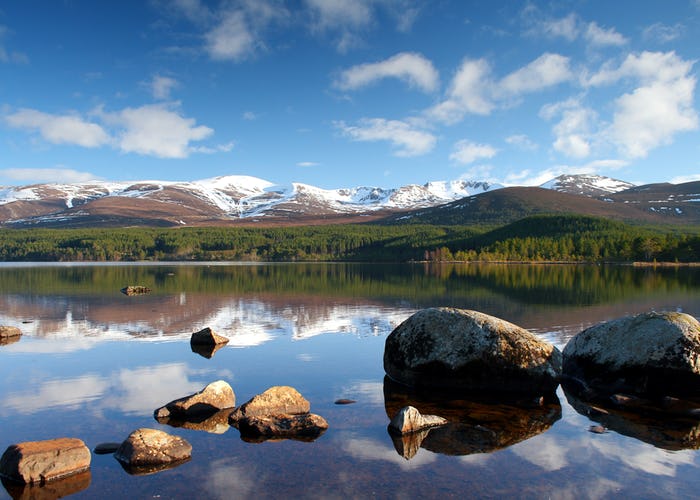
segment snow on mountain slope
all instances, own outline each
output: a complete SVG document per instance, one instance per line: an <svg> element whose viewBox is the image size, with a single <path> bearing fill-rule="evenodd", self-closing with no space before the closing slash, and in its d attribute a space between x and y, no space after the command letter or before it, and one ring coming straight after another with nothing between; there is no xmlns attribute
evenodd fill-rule
<svg viewBox="0 0 700 500"><path fill-rule="evenodd" d="M541 185L539 187L567 193L582 195L590 197L598 197L618 192L634 187L634 184L624 181L603 176L582 174L574 175L561 175Z"/></svg>

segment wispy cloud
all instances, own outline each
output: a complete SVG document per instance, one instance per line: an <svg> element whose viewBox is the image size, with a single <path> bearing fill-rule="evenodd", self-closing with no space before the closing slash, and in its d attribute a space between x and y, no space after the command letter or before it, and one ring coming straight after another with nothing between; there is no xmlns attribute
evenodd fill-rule
<svg viewBox="0 0 700 500"><path fill-rule="evenodd" d="M27 64L29 63L29 58L25 53L7 49L4 43L4 38L10 34L10 29L3 25L0 25L0 63Z"/></svg>
<svg viewBox="0 0 700 500"><path fill-rule="evenodd" d="M318 166L321 164L317 162L307 161L301 161L303 162L298 162L297 161L296 166L303 167L313 167Z"/></svg>
<svg viewBox="0 0 700 500"><path fill-rule="evenodd" d="M527 135L521 134L517 134L506 137L505 142L510 145L514 146L521 150L526 151L534 151L538 149L538 144L532 141Z"/></svg>
<svg viewBox="0 0 700 500"><path fill-rule="evenodd" d="M21 109L5 116L5 120L9 126L38 132L44 140L54 144L72 144L90 148L102 146L110 142L110 138L108 134L100 125L87 121L77 114L55 115L32 109Z"/></svg>
<svg viewBox="0 0 700 500"><path fill-rule="evenodd" d="M173 78L159 75L155 75L148 84L148 85L154 98L160 100L165 100L170 99L172 90L173 90L179 86L179 82Z"/></svg>
<svg viewBox="0 0 700 500"><path fill-rule="evenodd" d="M457 142L454 146L453 151L450 155L450 160L456 163L464 165L473 163L478 160L483 159L488 159L493 157L497 154L498 150L492 146L487 144L478 144L465 139Z"/></svg>
<svg viewBox="0 0 700 500"><path fill-rule="evenodd" d="M367 63L354 66L342 72L334 85L341 90L355 90L372 84L386 78L396 78L407 82L411 87L415 87L426 92L433 92L439 84L439 75L432 62L419 53L402 52L382 61L374 63Z"/></svg>
<svg viewBox="0 0 700 500"><path fill-rule="evenodd" d="M655 23L643 29L643 37L647 40L655 41L661 43L669 43L683 36L686 30L685 26L679 23L672 25L668 25L661 23Z"/></svg>
<svg viewBox="0 0 700 500"><path fill-rule="evenodd" d="M589 43L598 46L621 46L627 44L627 39L619 33L613 28L607 28L607 29L600 27L596 22L590 22L583 33L584 39Z"/></svg>
<svg viewBox="0 0 700 500"><path fill-rule="evenodd" d="M89 172L84 172L58 166L55 168L10 168L0 170L0 177L9 179L16 181L38 183L52 183L56 182L67 183L73 183L86 182L99 179L99 177Z"/></svg>
<svg viewBox="0 0 700 500"><path fill-rule="evenodd" d="M366 118L359 121L358 125L349 125L342 121L335 122L335 126L346 136L356 141L366 142L389 141L394 147L394 155L400 157L410 157L423 155L431 151L434 147L437 140L434 135L426 131L418 129L406 122L397 120L388 120L381 118Z"/></svg>

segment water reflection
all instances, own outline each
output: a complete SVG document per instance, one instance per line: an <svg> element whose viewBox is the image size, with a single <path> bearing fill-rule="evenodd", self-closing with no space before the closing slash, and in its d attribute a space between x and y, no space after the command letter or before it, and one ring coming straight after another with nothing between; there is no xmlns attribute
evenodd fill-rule
<svg viewBox="0 0 700 500"><path fill-rule="evenodd" d="M229 419L232 409L223 409L212 414L198 415L194 415L186 419L170 417L160 418L155 417L159 423L173 427L179 427L192 430L202 431L213 434L225 434L230 428Z"/></svg>
<svg viewBox="0 0 700 500"><path fill-rule="evenodd" d="M419 392L408 388L385 377L384 382L385 407L387 416L391 419L402 408L409 405L417 408L421 414L438 415L448 420L447 424L424 431L401 436L392 436L395 448L400 455L407 459L411 459L421 447L437 453L449 455L465 455L490 452L507 447L542 433L551 427L561 416L561 407L555 394L548 395L542 402L527 401L506 403L481 398L457 399L457 394L442 394L434 392Z"/></svg>
<svg viewBox="0 0 700 500"><path fill-rule="evenodd" d="M37 484L20 484L2 478L2 483L10 496L15 500L53 500L75 494L88 489L91 483L91 472L88 470L65 478L52 481L41 485Z"/></svg>
<svg viewBox="0 0 700 500"><path fill-rule="evenodd" d="M609 401L597 400L593 402L586 402L565 389L565 395L568 402L577 412L600 424L605 428L667 450L700 449L700 401L665 400L665 402L637 401L633 407L616 406Z"/></svg>

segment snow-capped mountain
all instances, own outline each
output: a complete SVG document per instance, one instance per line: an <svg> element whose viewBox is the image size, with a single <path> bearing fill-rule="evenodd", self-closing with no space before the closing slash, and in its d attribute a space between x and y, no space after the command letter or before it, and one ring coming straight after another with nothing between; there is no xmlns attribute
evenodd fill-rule
<svg viewBox="0 0 700 500"><path fill-rule="evenodd" d="M0 224L12 226L61 225L163 225L208 224L276 218L308 218L348 215L372 215L373 213L434 206L501 187L483 182L473 182L460 180L431 182L421 185L409 185L391 189L372 187L359 187L328 190L300 183L283 186L251 176L225 176L188 182L160 181L114 182L90 182L70 184L44 184L16 187L0 187Z"/></svg>
<svg viewBox="0 0 700 500"><path fill-rule="evenodd" d="M629 189L635 186L634 184L624 181L603 176L582 174L570 175L563 174L539 186L541 187L571 194L576 194L595 198Z"/></svg>

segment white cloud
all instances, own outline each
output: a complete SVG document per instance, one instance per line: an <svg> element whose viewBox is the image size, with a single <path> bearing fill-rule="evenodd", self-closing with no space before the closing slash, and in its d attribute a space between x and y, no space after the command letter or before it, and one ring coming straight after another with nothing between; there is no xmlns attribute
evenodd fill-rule
<svg viewBox="0 0 700 500"><path fill-rule="evenodd" d="M545 53L527 65L517 70L503 78L498 85L499 92L504 94L519 95L525 93L538 91L572 79L573 75L569 65L569 58L557 54Z"/></svg>
<svg viewBox="0 0 700 500"><path fill-rule="evenodd" d="M446 99L426 111L427 116L438 121L450 124L458 123L467 113L482 115L490 114L495 105L491 97L493 83L490 77L491 68L485 59L472 60L467 58L462 64L451 82Z"/></svg>
<svg viewBox="0 0 700 500"><path fill-rule="evenodd" d="M572 13L565 17L558 19L538 19L539 13L536 8L526 8L524 12L524 21L528 27L525 33L530 36L544 37L549 38L562 38L570 42L575 40L580 34L578 17Z"/></svg>
<svg viewBox="0 0 700 500"><path fill-rule="evenodd" d="M297 166L302 167L313 167L318 166L321 164L317 162L306 161L302 161L304 162L300 162L296 163Z"/></svg>
<svg viewBox="0 0 700 500"><path fill-rule="evenodd" d="M600 85L616 83L621 80L632 79L638 81L639 86L619 97L615 102L615 111L611 125L605 132L616 147L626 156L634 158L644 157L654 148L671 143L676 133L698 129L698 116L693 104L696 81L696 77L690 74L694 63L680 58L673 52L644 52L638 55L634 54L628 55L624 62L616 69L604 68L590 79L591 85Z"/></svg>
<svg viewBox="0 0 700 500"><path fill-rule="evenodd" d="M21 109L14 113L5 116L5 121L12 127L38 131L46 141L56 144L72 144L90 148L98 147L106 144L110 141L110 137L100 125L89 122L74 114L60 115L54 115L31 109Z"/></svg>
<svg viewBox="0 0 700 500"><path fill-rule="evenodd" d="M685 32L685 26L679 23L671 26L658 22L646 27L643 31L643 37L647 40L651 40L663 43L669 43L681 37Z"/></svg>
<svg viewBox="0 0 700 500"><path fill-rule="evenodd" d="M396 78L406 81L410 86L415 87L427 92L435 91L439 83L439 76L431 61L420 54L403 52L382 61L374 63L368 63L354 66L342 72L335 85L342 90L354 90L371 84L385 78Z"/></svg>
<svg viewBox="0 0 700 500"><path fill-rule="evenodd" d="M600 27L594 22L590 22L583 34L584 39L589 43L596 46L620 46L627 43L627 39L619 33L613 28L605 29Z"/></svg>
<svg viewBox="0 0 700 500"><path fill-rule="evenodd" d="M155 75L150 83L150 86L153 97L161 100L170 98L171 91L179 86L179 82L171 77Z"/></svg>
<svg viewBox="0 0 700 500"><path fill-rule="evenodd" d="M553 130L555 137L553 148L558 151L570 157L580 159L591 155L591 143L597 122L597 114L594 110L584 107L578 99L573 98L566 101L544 106L540 112L540 116L549 120L559 117L559 121L554 125Z"/></svg>
<svg viewBox="0 0 700 500"><path fill-rule="evenodd" d="M83 172L72 169L56 167L58 168L10 168L0 170L0 177L11 179L17 181L28 181L34 183L52 183L56 182L65 183L70 183L85 182L98 179L98 177L88 172Z"/></svg>
<svg viewBox="0 0 700 500"><path fill-rule="evenodd" d="M353 140L366 142L383 141L390 141L395 147L394 155L401 157L411 157L426 154L434 148L436 141L436 137L428 132L416 129L406 122L395 120L388 120L380 118L361 119L358 125L354 126L348 125L341 121L335 124L345 135Z"/></svg>
<svg viewBox="0 0 700 500"><path fill-rule="evenodd" d="M486 159L494 157L498 151L497 149L487 144L480 144L465 140L459 140L454 146L453 151L449 157L451 161L464 165L469 164L481 159Z"/></svg>
<svg viewBox="0 0 700 500"><path fill-rule="evenodd" d="M251 111L245 111L242 116L244 120L249 121L253 121L257 119L258 117L259 116L255 113Z"/></svg>
<svg viewBox="0 0 700 500"><path fill-rule="evenodd" d="M210 136L213 132L211 128L204 126L195 126L195 119L183 117L175 108L173 104L155 104L142 106L137 108L126 108L118 112L101 114L105 120L120 129L117 138L118 147L124 152L148 155L164 158L186 158L193 150L190 146L190 142L202 140Z"/></svg>
<svg viewBox="0 0 700 500"><path fill-rule="evenodd" d="M671 183L676 184L677 184L696 181L700 181L700 174L690 174L692 175L679 176L675 177L670 180Z"/></svg>
<svg viewBox="0 0 700 500"><path fill-rule="evenodd" d="M539 148L538 144L532 141L527 135L521 134L517 134L507 137L505 140L506 143L514 146L521 150L526 151L534 151Z"/></svg>

